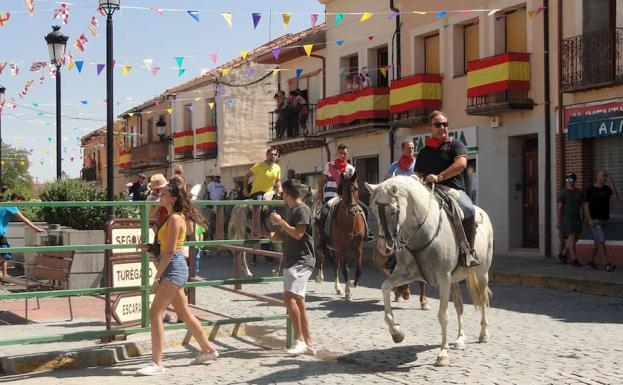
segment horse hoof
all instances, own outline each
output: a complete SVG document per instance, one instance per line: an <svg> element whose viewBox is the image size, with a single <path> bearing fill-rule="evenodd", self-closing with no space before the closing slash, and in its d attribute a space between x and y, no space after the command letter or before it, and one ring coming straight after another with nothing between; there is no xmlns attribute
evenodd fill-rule
<svg viewBox="0 0 623 385"><path fill-rule="evenodd" d="M422 302L420 303L421 307L421 310L431 310L431 305L427 302Z"/></svg>
<svg viewBox="0 0 623 385"><path fill-rule="evenodd" d="M348 293L350 294L346 294L345 296L345 300L348 302L351 302L352 300L352 294Z"/></svg>
<svg viewBox="0 0 623 385"><path fill-rule="evenodd" d="M438 356L436 361L435 364L436 367L445 367L449 365L449 358L446 356Z"/></svg>
<svg viewBox="0 0 623 385"><path fill-rule="evenodd" d="M393 333L390 329L390 333L395 344L396 343L401 343L404 339L405 335L403 331L398 326L394 329Z"/></svg>
<svg viewBox="0 0 623 385"><path fill-rule="evenodd" d="M457 350L465 350L465 343L463 342L456 342L454 346L454 349Z"/></svg>
<svg viewBox="0 0 623 385"><path fill-rule="evenodd" d="M252 278L253 276L254 275L250 272L245 272L244 275L245 278Z"/></svg>
<svg viewBox="0 0 623 385"><path fill-rule="evenodd" d="M320 275L316 275L315 280L316 283L322 283L323 281L322 277Z"/></svg>
<svg viewBox="0 0 623 385"><path fill-rule="evenodd" d="M410 293L407 291L405 291L404 293L403 291L402 298L405 300L409 300L410 298Z"/></svg>
<svg viewBox="0 0 623 385"><path fill-rule="evenodd" d="M478 342L481 343L487 343L489 337L487 333L484 333L479 336Z"/></svg>
<svg viewBox="0 0 623 385"><path fill-rule="evenodd" d="M273 277L277 277L279 275L279 271L277 269L273 269L272 271L272 275Z"/></svg>
<svg viewBox="0 0 623 385"><path fill-rule="evenodd" d="M343 295L342 294L342 291L340 290L336 290L336 294L339 296Z"/></svg>
<svg viewBox="0 0 623 385"><path fill-rule="evenodd" d="M396 295L394 299L394 302L401 302L402 298L401 296Z"/></svg>

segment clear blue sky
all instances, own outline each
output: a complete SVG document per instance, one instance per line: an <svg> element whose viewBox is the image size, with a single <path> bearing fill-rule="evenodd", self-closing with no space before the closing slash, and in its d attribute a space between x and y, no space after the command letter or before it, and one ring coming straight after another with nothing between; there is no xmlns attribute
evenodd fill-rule
<svg viewBox="0 0 623 385"><path fill-rule="evenodd" d="M239 55L240 50L250 50L269 40L269 12L272 8L272 38L310 28L310 13L320 13L319 22L324 20L324 7L316 0L121 0L122 6L160 8L165 9L163 17L153 10L123 9L114 14L115 56L117 66L115 70L115 116L174 85L200 74L202 69L211 68ZM5 107L2 117L2 139L14 147L32 149L30 174L40 181L54 179L56 170L55 119L55 83L46 69L44 85L39 84L39 73L29 72L32 62L50 60L44 37L54 24L62 25L61 31L69 36L68 46L76 61L85 61L82 73L62 67L62 113L86 120L63 118L63 170L73 177L78 176L82 165L78 138L105 124L105 70L97 77L95 63L105 63L105 19L96 13L98 0L71 0L68 26L52 19L53 9L61 7L56 0L35 0L35 14L31 17L27 12L23 0L0 0L0 12L11 12L10 21L0 29L0 61L20 64L20 73L13 77L8 64L0 76L0 84L7 88L6 99L13 96L20 105L14 112ZM83 53L74 48L75 39L83 32L89 41ZM143 60L150 58L162 69L155 77L143 65ZM99 23L97 37L93 37L86 27L94 15ZM17 96L27 81L32 79L37 80L25 98ZM200 23L193 20L186 12L166 11L170 9L199 10ZM178 78L177 64L174 57L185 56L182 67L188 71ZM231 30L221 15L224 10L234 14ZM253 29L251 12L263 13L257 29ZM281 12L290 12L292 16L288 28L283 27ZM122 65L134 66L127 77L122 75ZM213 64L209 56L212 52L220 54L217 63ZM6 166L13 160L5 159Z"/></svg>

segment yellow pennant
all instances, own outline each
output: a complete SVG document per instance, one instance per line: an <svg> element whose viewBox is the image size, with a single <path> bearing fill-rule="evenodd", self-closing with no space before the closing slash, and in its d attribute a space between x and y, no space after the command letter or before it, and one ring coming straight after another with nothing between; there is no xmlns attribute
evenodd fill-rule
<svg viewBox="0 0 623 385"><path fill-rule="evenodd" d="M420 15L425 15L428 13L424 11L412 11L412 13Z"/></svg>
<svg viewBox="0 0 623 385"><path fill-rule="evenodd" d="M284 28L287 28L290 20L291 18L291 13L288 12L284 12L282 15L283 22Z"/></svg>
<svg viewBox="0 0 623 385"><path fill-rule="evenodd" d="M199 97L197 97L193 100L198 101L202 99Z"/></svg>
<svg viewBox="0 0 623 385"><path fill-rule="evenodd" d="M172 114L173 110L172 108L167 108L167 112L170 114Z"/></svg>
<svg viewBox="0 0 623 385"><path fill-rule="evenodd" d="M214 108L214 106L215 103L214 102L212 102L208 103L208 104L211 110L212 109Z"/></svg>
<svg viewBox="0 0 623 385"><path fill-rule="evenodd" d="M245 60L246 60L248 53L248 51L240 51L240 55L244 61Z"/></svg>
<svg viewBox="0 0 623 385"><path fill-rule="evenodd" d="M124 67L123 65L123 75L126 76L127 76L132 68L133 67L129 65L125 65Z"/></svg>
<svg viewBox="0 0 623 385"><path fill-rule="evenodd" d="M128 113L129 116L132 117L134 116L134 113Z"/></svg>
<svg viewBox="0 0 623 385"><path fill-rule="evenodd" d="M387 68L385 67L380 68L379 70L381 73L383 77L387 77Z"/></svg>
<svg viewBox="0 0 623 385"><path fill-rule="evenodd" d="M528 15L531 19L533 17L536 11L534 10L530 10L528 11Z"/></svg>
<svg viewBox="0 0 623 385"><path fill-rule="evenodd" d="M276 77L279 71L279 69L273 69L272 72L272 76L275 77Z"/></svg>
<svg viewBox="0 0 623 385"><path fill-rule="evenodd" d="M364 12L361 17L360 20L360 22L364 22L370 19L374 14L375 13L368 12Z"/></svg>
<svg viewBox="0 0 623 385"><path fill-rule="evenodd" d="M75 61L73 60L71 60L68 65L68 70L71 71L75 66Z"/></svg>
<svg viewBox="0 0 623 385"><path fill-rule="evenodd" d="M227 23L230 28L232 27L232 14L229 12L223 12L222 15L224 19L225 19Z"/></svg>
<svg viewBox="0 0 623 385"><path fill-rule="evenodd" d="M306 44L308 45L304 45L303 47L307 56L310 56L313 48L313 44Z"/></svg>
<svg viewBox="0 0 623 385"><path fill-rule="evenodd" d="M224 76L230 73L231 69L229 68L225 68L220 71L222 71L222 75Z"/></svg>

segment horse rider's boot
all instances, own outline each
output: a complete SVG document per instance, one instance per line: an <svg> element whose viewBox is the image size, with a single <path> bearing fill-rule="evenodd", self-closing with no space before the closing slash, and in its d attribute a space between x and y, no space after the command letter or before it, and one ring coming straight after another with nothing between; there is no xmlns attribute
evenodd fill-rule
<svg viewBox="0 0 623 385"><path fill-rule="evenodd" d="M465 253L464 258L464 266L469 267L474 267L480 265L480 263L476 255L475 246L475 239L477 227L475 216L462 220L462 224L465 232L466 239L469 244L469 253Z"/></svg>

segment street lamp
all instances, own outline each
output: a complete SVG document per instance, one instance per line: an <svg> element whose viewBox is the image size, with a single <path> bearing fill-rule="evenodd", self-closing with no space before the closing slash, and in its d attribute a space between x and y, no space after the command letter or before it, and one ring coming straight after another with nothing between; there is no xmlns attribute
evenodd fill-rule
<svg viewBox="0 0 623 385"><path fill-rule="evenodd" d="M2 185L2 176L3 178L2 171L2 134L1 127L2 127L1 123L2 113L4 106L4 97L6 89L4 86L0 86L0 185Z"/></svg>
<svg viewBox="0 0 623 385"><path fill-rule="evenodd" d="M164 119L161 117L160 116L158 121L157 121L155 125L156 125L157 133L160 139L160 141L164 141L166 123Z"/></svg>
<svg viewBox="0 0 623 385"><path fill-rule="evenodd" d="M64 35L60 32L60 26L52 26L53 31L46 36L45 37L49 51L51 64L53 64L56 68L56 145L57 179L61 179L62 170L61 157L61 73L60 69L64 61L66 44L69 37Z"/></svg>
<svg viewBox="0 0 623 385"><path fill-rule="evenodd" d="M107 15L106 24L106 82L107 120L106 138L107 156L107 200L112 201L114 198L114 171L113 167L114 147L113 116L113 53L113 21L112 16L116 10L120 9L120 0L99 0L100 9ZM114 208L111 206L108 210L109 217L113 218Z"/></svg>

